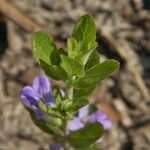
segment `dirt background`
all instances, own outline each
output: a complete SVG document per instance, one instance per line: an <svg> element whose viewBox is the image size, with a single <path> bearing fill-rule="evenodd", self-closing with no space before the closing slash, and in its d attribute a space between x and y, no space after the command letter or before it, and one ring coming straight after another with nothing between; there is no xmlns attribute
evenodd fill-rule
<svg viewBox="0 0 150 150"><path fill-rule="evenodd" d="M97 40L99 45L97 49L100 52L102 61L108 58L113 58L119 60L121 64L120 70L112 77L102 82L92 94L91 99L96 102L98 107L103 111L107 113L108 117L113 121L113 128L105 133L104 140L100 146L100 149L105 150L150 150L150 144L150 89L150 0L0 0L0 150L47 150L51 140L50 137L43 133L34 125L25 109L23 107L19 99L21 89L24 85L31 84L33 78L37 75L42 73L32 56L31 45L31 33L36 30L43 30L50 33L54 38L58 46L65 47L65 43L72 30L74 23L84 14L89 13L95 18L97 27Z"/></svg>

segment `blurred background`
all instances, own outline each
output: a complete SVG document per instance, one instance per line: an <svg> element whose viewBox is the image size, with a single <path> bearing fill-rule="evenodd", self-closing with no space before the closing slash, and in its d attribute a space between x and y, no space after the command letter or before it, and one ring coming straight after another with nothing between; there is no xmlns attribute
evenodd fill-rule
<svg viewBox="0 0 150 150"><path fill-rule="evenodd" d="M53 36L58 46L66 48L65 42L67 38L71 33L74 23L83 15L87 13L93 16L96 22L97 30L97 41L99 45L97 49L100 53L102 61L108 58L111 58L119 60L121 64L120 70L110 78L102 82L96 89L91 96L91 100L96 102L98 108L106 113L113 123L113 128L109 131L105 132L104 140L101 144L101 150L150 150L150 144L150 78L150 0L0 0L0 150L47 150L50 139L49 136L40 131L32 122L27 111L23 107L19 99L20 95L20 91L23 86L32 83L32 79L37 75L41 74L41 71L32 56L31 43L31 35L33 31L42 30L48 32Z"/></svg>

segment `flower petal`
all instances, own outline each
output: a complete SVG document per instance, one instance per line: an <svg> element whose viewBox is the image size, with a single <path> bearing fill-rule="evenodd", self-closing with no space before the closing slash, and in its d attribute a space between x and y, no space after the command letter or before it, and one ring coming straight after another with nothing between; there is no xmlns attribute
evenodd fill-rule
<svg viewBox="0 0 150 150"><path fill-rule="evenodd" d="M49 105L50 103L54 103L54 98L52 93L50 92L48 93L46 93L43 97L43 101L44 99L45 104Z"/></svg>
<svg viewBox="0 0 150 150"><path fill-rule="evenodd" d="M72 120L68 121L67 126L67 128L71 131L75 131L84 127L84 125L81 121L80 118L75 118Z"/></svg>
<svg viewBox="0 0 150 150"><path fill-rule="evenodd" d="M96 142L97 144L101 144L103 141L103 137L99 138Z"/></svg>
<svg viewBox="0 0 150 150"><path fill-rule="evenodd" d="M66 95L64 90L60 89L60 92L63 99Z"/></svg>
<svg viewBox="0 0 150 150"><path fill-rule="evenodd" d="M45 117L45 115L38 109L40 108L37 108L34 104L32 107L32 111L33 110L36 117L36 119L41 120L39 119L44 119Z"/></svg>
<svg viewBox="0 0 150 150"><path fill-rule="evenodd" d="M105 130L108 130L112 128L112 124L111 120L107 119L106 119L102 121L99 121L103 126Z"/></svg>
<svg viewBox="0 0 150 150"><path fill-rule="evenodd" d="M51 88L50 90L50 84L49 79L45 76L39 76L35 77L33 81L33 85L32 85L34 90L41 96L42 96L50 92Z"/></svg>
<svg viewBox="0 0 150 150"><path fill-rule="evenodd" d="M24 106L30 109L32 109L32 105L30 101L27 99L26 98L24 95L21 95L21 100Z"/></svg>
<svg viewBox="0 0 150 150"><path fill-rule="evenodd" d="M27 86L23 88L21 92L21 99L23 103L26 107L31 108L31 106L36 104L39 99L38 95L37 94L33 89L32 87L28 86Z"/></svg>
<svg viewBox="0 0 150 150"><path fill-rule="evenodd" d="M105 130L106 128L106 130L111 128L112 127L112 123L107 117L105 113L98 111L96 111L96 112L90 115L87 120L90 122L98 122L102 124L104 128Z"/></svg>
<svg viewBox="0 0 150 150"><path fill-rule="evenodd" d="M48 150L63 150L62 146L60 144L54 143L56 144L50 144L50 149Z"/></svg>
<svg viewBox="0 0 150 150"><path fill-rule="evenodd" d="M89 105L85 105L85 106L79 109L78 112L78 117L81 119L88 116L89 110Z"/></svg>

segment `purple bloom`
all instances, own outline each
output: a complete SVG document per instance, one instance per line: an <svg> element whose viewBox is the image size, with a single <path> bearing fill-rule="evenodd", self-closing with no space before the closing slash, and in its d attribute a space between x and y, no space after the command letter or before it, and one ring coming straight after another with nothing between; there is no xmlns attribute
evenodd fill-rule
<svg viewBox="0 0 150 150"><path fill-rule="evenodd" d="M97 122L101 123L106 130L111 128L112 124L111 122L103 112L97 111L94 113L88 116L89 112L89 105L87 105L85 106L81 108L80 108L78 112L79 112L78 117L76 117L72 120L68 121L68 125L67 126L70 131L74 131L84 127L85 124L89 122Z"/></svg>
<svg viewBox="0 0 150 150"><path fill-rule="evenodd" d="M77 117L75 118L73 120L69 121L68 120L67 127L70 131L75 131L79 129L84 127L84 123L82 122L80 118Z"/></svg>
<svg viewBox="0 0 150 150"><path fill-rule="evenodd" d="M60 144L54 143L56 144L50 144L49 150L63 150L62 146Z"/></svg>
<svg viewBox="0 0 150 150"><path fill-rule="evenodd" d="M107 118L106 114L102 113L104 112L97 111L96 112L90 115L87 120L90 122L98 122L102 124L105 130L110 129L112 126L112 122Z"/></svg>
<svg viewBox="0 0 150 150"><path fill-rule="evenodd" d="M89 112L89 105L85 105L85 106L79 109L78 112L78 117L81 119L86 118L88 116Z"/></svg>
<svg viewBox="0 0 150 150"><path fill-rule="evenodd" d="M38 101L42 100L45 104L50 105L48 106L54 105L54 99L52 94L51 87L50 83L47 77L45 76L37 76L33 81L33 82L32 86L26 86L22 89L21 94L21 98L22 102L26 108L30 109L30 110L34 111L35 115L36 115L37 119L41 119L44 118L44 114L41 112L37 106Z"/></svg>
<svg viewBox="0 0 150 150"><path fill-rule="evenodd" d="M112 125L112 123L103 112L97 111L91 114L92 115L88 115L89 113L89 105L87 105L83 107L78 110L78 117L76 117L72 120L68 121L67 126L67 127L69 130L70 131L75 131L80 129L84 127L86 123L93 122L98 122L102 124L105 130L110 129ZM100 143L104 140L101 138L97 140L96 143Z"/></svg>

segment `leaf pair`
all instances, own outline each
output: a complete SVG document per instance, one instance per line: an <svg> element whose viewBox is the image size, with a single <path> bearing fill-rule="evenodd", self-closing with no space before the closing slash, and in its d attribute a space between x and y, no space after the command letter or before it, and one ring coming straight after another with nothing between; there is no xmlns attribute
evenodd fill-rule
<svg viewBox="0 0 150 150"><path fill-rule="evenodd" d="M63 81L67 80L68 76L66 72L63 68L60 67L61 58L60 55L64 55L64 53L65 53L63 49L57 49L57 48L53 41L52 37L48 35L48 34L44 32L39 31L34 33L33 32L32 39L33 54L36 60L40 65L47 75L56 80L63 80Z"/></svg>
<svg viewBox="0 0 150 150"><path fill-rule="evenodd" d="M106 60L106 61L100 64L96 65L87 71L86 71L84 76L80 78L77 79L74 83L74 88L76 88L77 89L76 94L77 98L79 96L88 96L90 95L92 90L96 87L97 84L109 76L115 71L119 68L119 64L118 61L114 60Z"/></svg>

